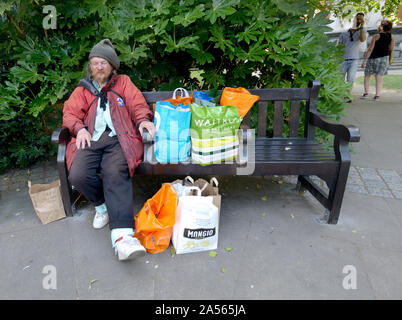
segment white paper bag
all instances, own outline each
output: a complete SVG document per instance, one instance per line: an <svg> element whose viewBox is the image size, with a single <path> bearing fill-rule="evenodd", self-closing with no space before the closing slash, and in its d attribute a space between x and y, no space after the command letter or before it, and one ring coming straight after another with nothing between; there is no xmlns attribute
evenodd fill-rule
<svg viewBox="0 0 402 320"><path fill-rule="evenodd" d="M172 234L172 242L177 254L203 251L216 249L218 244L219 215L217 206L213 204L213 197L201 197L201 190L197 187L186 187L187 191L197 190L197 195L191 195L187 192L179 198L176 213L176 220Z"/></svg>

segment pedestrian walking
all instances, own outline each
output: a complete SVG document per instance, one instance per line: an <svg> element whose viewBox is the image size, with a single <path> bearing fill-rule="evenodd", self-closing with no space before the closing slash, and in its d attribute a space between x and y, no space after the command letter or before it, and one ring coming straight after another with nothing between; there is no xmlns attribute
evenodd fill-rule
<svg viewBox="0 0 402 320"><path fill-rule="evenodd" d="M390 63L392 63L392 54L394 47L394 38L391 33L392 27L392 22L384 19L380 24L378 28L379 33L374 35L372 39L369 47L365 55L364 60L361 66L364 70L365 77L364 78L364 92L361 98L364 99L368 98L369 87L370 83L370 77L375 74L376 84L376 92L373 98L374 101L379 101L380 96L383 84L383 76L387 74Z"/></svg>

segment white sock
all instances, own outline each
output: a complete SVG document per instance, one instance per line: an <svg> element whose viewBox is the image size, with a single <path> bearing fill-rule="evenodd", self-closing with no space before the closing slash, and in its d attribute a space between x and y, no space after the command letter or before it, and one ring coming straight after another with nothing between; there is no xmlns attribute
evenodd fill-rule
<svg viewBox="0 0 402 320"><path fill-rule="evenodd" d="M105 203L102 204L98 206L95 206L95 208L96 212L100 214L104 214L107 213L107 208L105 204Z"/></svg>
<svg viewBox="0 0 402 320"><path fill-rule="evenodd" d="M115 228L111 230L111 237L113 249L115 246L116 240L124 236L133 236L134 234L134 229L132 228Z"/></svg>

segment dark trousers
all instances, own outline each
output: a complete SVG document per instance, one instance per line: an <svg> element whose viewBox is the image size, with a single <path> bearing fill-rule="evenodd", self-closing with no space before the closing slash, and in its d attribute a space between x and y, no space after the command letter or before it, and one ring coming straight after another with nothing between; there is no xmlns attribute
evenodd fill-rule
<svg viewBox="0 0 402 320"><path fill-rule="evenodd" d="M91 147L86 146L84 149L78 149L72 164L69 175L70 183L90 201L95 206L105 203L108 210L109 218L109 225L110 229L117 228L134 228L133 199L133 192L131 179L129 175L128 166L119 142L117 136L109 137L110 131L105 131L98 141L91 141ZM99 177L98 172L102 174L102 179Z"/></svg>

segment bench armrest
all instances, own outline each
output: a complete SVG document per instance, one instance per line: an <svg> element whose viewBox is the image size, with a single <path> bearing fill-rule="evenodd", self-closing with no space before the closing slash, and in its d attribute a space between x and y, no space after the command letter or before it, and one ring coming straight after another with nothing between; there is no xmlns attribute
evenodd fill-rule
<svg viewBox="0 0 402 320"><path fill-rule="evenodd" d="M311 124L332 134L336 137L349 142L360 142L360 132L358 128L352 125L346 125L335 123L328 119L325 115L313 112L310 112L310 116L309 118Z"/></svg>
<svg viewBox="0 0 402 320"><path fill-rule="evenodd" d="M52 134L51 141L55 144L59 144L64 142L66 143L69 141L70 137L70 133L68 129L63 127L64 128L59 128L55 130Z"/></svg>

